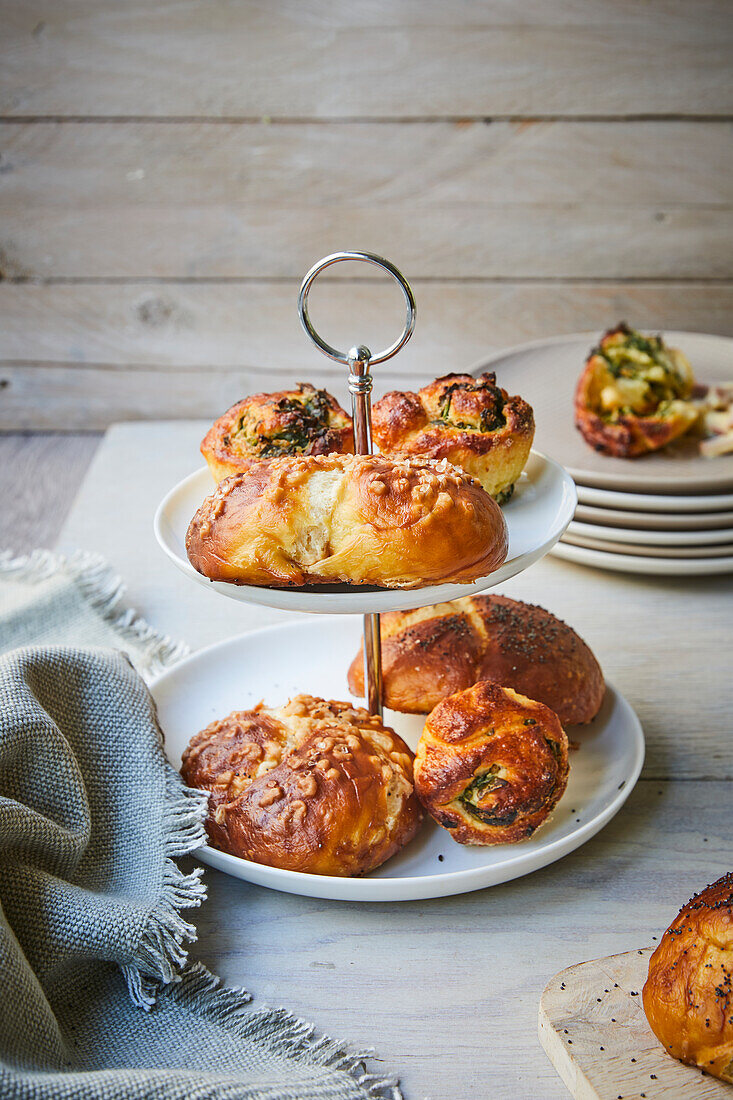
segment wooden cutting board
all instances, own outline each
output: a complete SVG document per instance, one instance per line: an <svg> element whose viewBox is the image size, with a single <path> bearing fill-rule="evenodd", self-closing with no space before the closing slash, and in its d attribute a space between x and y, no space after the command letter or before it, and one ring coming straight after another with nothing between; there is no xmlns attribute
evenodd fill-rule
<svg viewBox="0 0 733 1100"><path fill-rule="evenodd" d="M579 964L562 971L552 979L542 994L539 1011L539 1038L550 1060L575 1100L733 1100L733 1087L679 1062L667 1055L650 1030L643 1010L641 993L648 971L650 948L611 956Z"/></svg>

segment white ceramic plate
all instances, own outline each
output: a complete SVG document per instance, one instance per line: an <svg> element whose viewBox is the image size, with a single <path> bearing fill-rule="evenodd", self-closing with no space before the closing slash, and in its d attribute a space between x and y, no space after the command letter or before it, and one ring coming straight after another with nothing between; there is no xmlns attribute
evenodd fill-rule
<svg viewBox="0 0 733 1100"><path fill-rule="evenodd" d="M178 568L196 582L233 599L291 611L334 613L359 613L409 609L442 602L479 592L507 580L543 557L564 531L572 518L577 499L573 481L557 463L533 452L511 500L503 509L508 528L509 546L507 560L497 571L472 584L446 584L409 590L375 588L368 586L307 586L300 588L267 588L210 581L197 572L188 561L185 549L185 536L190 521L203 500L214 491L214 484L206 466L178 484L161 503L155 517L155 533L160 545Z"/></svg>
<svg viewBox="0 0 733 1100"><path fill-rule="evenodd" d="M534 408L537 425L535 441L537 448L560 462L579 484L625 491L665 493L708 493L733 490L733 455L710 459L700 455L697 439L687 437L657 452L634 459L622 459L600 454L588 445L575 427L573 402L575 389L590 349L597 344L601 334L593 332L546 338L499 352L470 369L475 374L487 369L495 370L500 384L511 392L521 394ZM701 383L733 382L733 339L698 333L672 331L664 334L667 343L682 350L689 358L696 379Z"/></svg>
<svg viewBox="0 0 733 1100"><path fill-rule="evenodd" d="M575 513L575 520L587 523L612 526L616 528L627 528L636 531L687 531L714 530L733 527L733 511L726 511L703 513L678 513L634 512L579 504Z"/></svg>
<svg viewBox="0 0 733 1100"><path fill-rule="evenodd" d="M685 546L681 547L657 546L649 546L631 542L622 543L574 535L570 535L566 532L562 541L570 545L580 546L595 550L606 551L613 554L638 555L646 557L682 560L699 559L717 559L733 554L733 543L729 542L712 546Z"/></svg>
<svg viewBox="0 0 733 1100"><path fill-rule="evenodd" d="M569 736L582 745L572 756L568 788L553 816L530 840L506 847L478 848L460 846L428 819L415 839L401 852L371 874L361 878L343 878L312 875L264 866L204 846L196 853L202 861L241 879L294 894L353 901L393 901L422 899L467 892L513 879L553 862L586 842L618 812L638 779L644 756L644 739L640 724L630 705L609 686L600 715L587 727L569 727ZM361 622L355 619L328 617L284 624L252 632L198 652L158 678L151 687L170 762L178 769L182 752L192 735L216 718L261 701L278 705L300 691L335 699L349 698L345 672L360 642ZM386 712L385 718L414 749L422 728L423 718Z"/></svg>
<svg viewBox="0 0 733 1100"><path fill-rule="evenodd" d="M559 542L551 551L555 556L575 563L611 571L659 576L664 575L693 576L726 574L733 572L733 556L729 556L692 560L672 559L608 552Z"/></svg>
<svg viewBox="0 0 733 1100"><path fill-rule="evenodd" d="M611 491L578 484L577 489L579 503L632 511L665 513L676 512L692 513L713 512L733 509L733 493L726 493L703 495L667 495Z"/></svg>
<svg viewBox="0 0 733 1100"><path fill-rule="evenodd" d="M574 536L610 542L639 544L652 547L692 547L733 542L733 528L707 529L684 531L663 531L613 527L577 521L573 521L569 525L563 537Z"/></svg>

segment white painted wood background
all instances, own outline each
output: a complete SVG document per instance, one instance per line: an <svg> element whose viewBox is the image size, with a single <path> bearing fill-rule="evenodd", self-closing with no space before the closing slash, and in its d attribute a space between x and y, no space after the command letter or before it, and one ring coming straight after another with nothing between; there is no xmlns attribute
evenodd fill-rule
<svg viewBox="0 0 733 1100"><path fill-rule="evenodd" d="M492 348L551 333L602 327L622 317L645 328L676 327L733 334L733 164L732 4L722 0L450 0L132 0L0 0L0 429L99 430L115 420L213 415L246 392L307 377L343 392L341 373L311 349L298 325L295 300L301 276L316 259L339 247L365 248L389 255L414 283L420 313L416 336L377 387L463 367ZM389 338L402 313L393 294L359 271L313 291L314 318L334 340L377 344Z"/></svg>

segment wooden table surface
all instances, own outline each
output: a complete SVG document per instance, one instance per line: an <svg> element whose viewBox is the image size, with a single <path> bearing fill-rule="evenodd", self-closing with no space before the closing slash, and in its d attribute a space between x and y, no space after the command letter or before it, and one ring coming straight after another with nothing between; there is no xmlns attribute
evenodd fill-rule
<svg viewBox="0 0 733 1100"><path fill-rule="evenodd" d="M462 1100L479 1094L497 1100L549 1100L568 1095L537 1042L537 1004L543 987L556 971L575 962L651 944L693 891L730 869L733 822L733 683L730 674L732 579L641 579L586 569L548 558L502 587L505 593L543 604L573 624L593 646L608 677L637 708L647 736L647 758L641 780L620 814L592 841L560 862L522 879L475 893L427 902L363 905L301 898L250 886L207 868L209 900L196 917L200 937L193 952L228 981L248 986L258 1002L280 1003L356 1045L373 1045L386 1065L400 1072L407 1100ZM195 648L289 615L228 601L194 585L178 574L155 544L151 523L155 507L166 489L197 466L202 421L114 426L102 442L58 540L64 550L79 547L103 552L128 583L128 600L158 628L184 638ZM12 492L3 497L1 542L8 546L15 531L25 532L26 547L51 529L47 518L68 495L84 464L78 439L58 437L55 444L19 437L6 440L5 460L14 471ZM52 461L58 474L39 477ZM17 518L8 523L12 504Z"/></svg>

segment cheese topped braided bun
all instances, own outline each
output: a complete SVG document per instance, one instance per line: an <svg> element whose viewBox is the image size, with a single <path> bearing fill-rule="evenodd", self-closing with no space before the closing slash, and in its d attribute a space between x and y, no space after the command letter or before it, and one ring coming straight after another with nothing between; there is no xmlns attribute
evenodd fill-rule
<svg viewBox="0 0 733 1100"><path fill-rule="evenodd" d="M372 414L374 436L383 452L391 454L397 452L447 460L463 469L479 481L487 492L501 502L508 500L528 458L534 435L533 409L520 396L511 396L497 384L494 372L476 378L467 374L447 374L416 392L391 391L375 404Z"/></svg>
<svg viewBox="0 0 733 1100"><path fill-rule="evenodd" d="M317 390L311 384L301 383L293 390L253 395L238 402L217 420L202 441L201 450L216 481L248 468L253 461L296 454L354 453L352 419L325 389Z"/></svg>
<svg viewBox="0 0 733 1100"><path fill-rule="evenodd" d="M235 712L196 734L183 754L182 775L187 785L210 791L207 831L213 845L225 852L263 864L320 875L354 876L368 872L387 860L415 835L423 813L413 792L412 753L399 736L364 709L300 694L282 707Z"/></svg>
<svg viewBox="0 0 733 1100"><path fill-rule="evenodd" d="M442 699L485 678L515 690L550 707L564 724L590 723L600 709L605 691L604 677L595 656L581 637L569 626L545 609L496 594L463 597L446 603L403 612L389 612L380 616L384 701L390 709L411 713L427 713ZM364 694L362 651L353 661L348 674L349 689L356 697Z"/></svg>
<svg viewBox="0 0 733 1100"><path fill-rule="evenodd" d="M470 845L508 844L529 837L547 819L565 790L568 776L568 739L556 715L547 707L494 683L484 681L445 699L429 714L417 747L415 763L415 786L419 799L437 823L448 830L455 841Z"/></svg>
<svg viewBox="0 0 733 1100"><path fill-rule="evenodd" d="M652 1031L671 1055L725 1081L733 1083L733 873L728 873L691 899L682 909L665 933L650 959L648 978L642 993L644 1010Z"/></svg>
<svg viewBox="0 0 733 1100"><path fill-rule="evenodd" d="M575 396L575 423L586 442L598 452L622 458L636 457L663 447L686 432L698 420L699 410L690 402L694 381L690 364L681 351L666 346L661 336L645 336L623 324L605 333L597 347L592 350L577 385Z"/></svg>
<svg viewBox="0 0 733 1100"><path fill-rule="evenodd" d="M248 470L224 480L196 514L189 527L186 542L189 560L198 571L213 580L244 584L284 586L341 582L399 588L413 588L441 582L470 582L495 570L506 559L507 529L501 510L479 484L448 463L419 459L331 454L277 459L253 464Z"/></svg>

